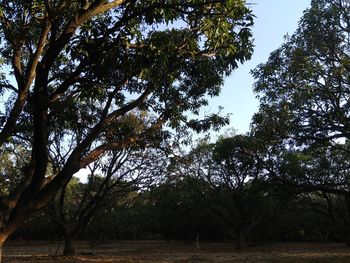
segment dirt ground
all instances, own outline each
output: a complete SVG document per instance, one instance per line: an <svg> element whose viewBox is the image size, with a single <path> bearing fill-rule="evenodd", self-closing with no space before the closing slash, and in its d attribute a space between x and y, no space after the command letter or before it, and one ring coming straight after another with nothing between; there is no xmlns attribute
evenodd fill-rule
<svg viewBox="0 0 350 263"><path fill-rule="evenodd" d="M58 244L52 244L41 242L34 242L29 246L22 243L9 242L4 249L4 263L20 263L24 262L37 263L90 263L94 262L109 263L113 262L124 263L144 263L148 262L161 263L179 263L190 262L213 263L234 263L238 262L251 263L290 263L294 262L309 263L335 263L350 262L350 248L346 248L343 244L290 243L277 244L260 247L250 247L240 252L233 250L233 244L227 243L205 243L201 244L201 248L197 249L194 245L189 245L182 242L171 242L168 244L164 242L127 242L123 241L104 244L92 250L87 243L81 242L77 243L77 251L79 255L72 257L55 256ZM62 254L62 247L59 247L58 254Z"/></svg>

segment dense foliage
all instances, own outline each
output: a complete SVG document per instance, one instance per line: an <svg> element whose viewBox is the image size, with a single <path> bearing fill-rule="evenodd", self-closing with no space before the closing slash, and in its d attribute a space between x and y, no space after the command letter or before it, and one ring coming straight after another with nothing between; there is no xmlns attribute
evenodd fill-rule
<svg viewBox="0 0 350 263"><path fill-rule="evenodd" d="M169 126L173 131L184 125L197 131L201 131L227 123L227 118L213 114L200 121L197 117L201 106L207 105L209 97L218 95L225 76L229 75L239 64L250 58L252 51L252 41L250 29L253 23L253 16L244 1L238 0L195 0L191 1L125 0L84 0L60 1L40 0L31 1L5 0L0 2L0 94L1 98L0 115L0 154L5 163L9 149L25 149L21 158L10 157L9 170L3 172L0 206L2 230L0 234L0 245L33 213L43 208L56 192L67 185L73 174L109 153L135 147L142 148L161 145L162 141L169 138ZM11 165L20 168L12 170Z"/></svg>
<svg viewBox="0 0 350 263"><path fill-rule="evenodd" d="M322 143L331 141L337 138L349 138L349 97L350 87L349 83L350 69L350 23L348 15L350 10L349 1L339 0L332 1L328 0L315 0L300 21L297 31L291 36L287 36L284 44L278 49L272 52L267 62L258 66L253 72L256 82L254 88L260 99L260 111L255 117L255 122L267 129L271 133L294 138L299 142L314 143Z"/></svg>
<svg viewBox="0 0 350 263"><path fill-rule="evenodd" d="M1 139L2 144L1 195L13 197L11 207L4 197L2 212L4 234L15 231L6 224L18 226L24 216L49 203L46 212L26 220L12 237L47 238L47 231L54 222L58 225L52 229L51 237L65 240L67 249L73 249L73 239L89 239L92 245L115 239L144 239L185 240L200 247L200 240L232 240L237 248L276 241L331 241L344 242L350 246L350 125L350 18L350 5L348 0L313 0L303 16L295 33L285 38L285 43L271 54L268 61L251 71L256 80L254 88L262 104L252 120L251 130L247 134L222 136L215 141L209 136L191 145L188 128L200 131L226 123L226 119L213 115L203 120L195 119L200 107L207 104L207 96L218 95L224 76L228 74L242 61L249 58L251 50L250 28L253 16L243 1L61 1L56 5L49 1L36 1L31 4L19 1L5 1L1 4L2 38L8 42L0 47L4 67L12 64L13 81L6 72L1 80L2 96L9 99L3 109ZM87 165L92 166L87 182L70 180L74 172ZM12 12L28 9L27 16ZM186 147L181 148L180 140L186 141ZM22 37L24 25L29 29ZM23 182L25 187L15 188Z"/></svg>

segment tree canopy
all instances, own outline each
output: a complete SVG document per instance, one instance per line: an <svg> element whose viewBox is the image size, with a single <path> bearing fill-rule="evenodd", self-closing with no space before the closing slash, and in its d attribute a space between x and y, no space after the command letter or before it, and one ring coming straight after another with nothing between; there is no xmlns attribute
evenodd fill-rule
<svg viewBox="0 0 350 263"><path fill-rule="evenodd" d="M47 238L50 225L48 215L59 225L49 232L65 238L65 254L75 254L74 239L89 237L96 244L105 239L185 239L190 242L195 240L197 248L201 239L235 240L237 249L245 245L280 240L345 241L350 247L350 142L350 4L348 0L313 0L301 19L295 34L286 37L281 47L272 52L268 60L251 71L256 80L254 87L261 104L248 133L223 135L213 143L209 135L192 146L191 131L200 132L219 127L228 122L228 117L212 114L200 119L200 108L209 104L209 98L219 94L224 78L251 56L253 15L244 0L82 0L78 1L52 0L5 0L0 2L0 205L0 252L3 243L11 233ZM72 179L73 175L83 167L91 167L87 183ZM29 217L38 210L45 211L35 217Z"/></svg>
<svg viewBox="0 0 350 263"><path fill-rule="evenodd" d="M259 112L255 117L255 122L267 129L272 133L294 138L300 141L319 142L329 141L338 138L349 138L350 105L349 100L350 85L349 81L350 67L350 53L349 40L350 25L349 16L350 6L348 1L340 0L333 1L329 0L312 1L311 7L306 10L300 21L297 31L291 36L286 36L286 41L280 48L272 52L267 62L258 66L252 73L256 80L254 87L261 103Z"/></svg>
<svg viewBox="0 0 350 263"><path fill-rule="evenodd" d="M339 0L311 1L311 7L305 11L294 34L290 36L286 36L284 44L276 50L272 52L267 62L258 66L252 73L256 80L254 88L261 102L259 112L253 117L252 130L254 134L261 136L271 144L282 146L282 151L279 158L275 158L277 164L274 177L279 184L299 193L309 193L325 195L330 212L332 208L331 199L344 199L347 208L343 210L346 224L344 233L346 244L350 245L350 233L348 221L350 209L348 175L350 106L349 102L350 82L350 22L349 18L350 6L349 1ZM328 195L334 195L330 199Z"/></svg>
<svg viewBox="0 0 350 263"><path fill-rule="evenodd" d="M137 146L141 148L160 141L168 135L161 127L167 126L173 128L185 124L199 131L214 125L226 123L227 119L213 115L202 121L189 117L189 113L198 114L200 107L207 104L208 97L218 95L224 78L242 62L250 58L252 51L252 41L250 29L253 23L253 16L243 0L216 1L196 0L191 1L135 0L87 0L61 1L39 0L32 1L6 0L0 2L0 14L1 108L1 125L0 138L1 154L7 145L23 145L30 153L25 162L21 181L13 191L1 198L1 209L6 226L0 237L3 242L30 213L42 208L57 190L68 182L74 173L102 156L108 151ZM62 158L56 173L48 174L51 152L59 153Z"/></svg>

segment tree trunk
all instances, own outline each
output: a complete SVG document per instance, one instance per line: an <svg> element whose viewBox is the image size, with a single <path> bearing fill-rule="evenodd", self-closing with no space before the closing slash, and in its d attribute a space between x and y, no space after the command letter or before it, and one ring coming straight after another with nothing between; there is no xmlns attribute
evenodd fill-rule
<svg viewBox="0 0 350 263"><path fill-rule="evenodd" d="M73 237L71 235L67 234L65 234L64 239L65 243L64 244L64 250L63 252L64 256L72 256L76 255L76 252L74 244Z"/></svg>
<svg viewBox="0 0 350 263"><path fill-rule="evenodd" d="M248 234L248 230L247 227L242 227L239 232L239 234L236 241L236 245L235 249L239 250L243 249L246 245L246 239Z"/></svg>
<svg viewBox="0 0 350 263"><path fill-rule="evenodd" d="M350 195L348 194L346 194L345 197L346 206L347 210L347 214L345 230L344 241L346 246L349 247L350 247Z"/></svg>
<svg viewBox="0 0 350 263"><path fill-rule="evenodd" d="M196 247L199 251L200 247L200 237L199 232L196 236Z"/></svg>
<svg viewBox="0 0 350 263"><path fill-rule="evenodd" d="M2 228L0 228L0 263L3 262L3 247L7 239L18 227L20 223L20 221L15 221L15 220L13 221L5 227L5 225L4 223Z"/></svg>
<svg viewBox="0 0 350 263"><path fill-rule="evenodd" d="M235 249L238 250L242 250L245 246L245 241L240 237L242 236L239 236L236 241Z"/></svg>
<svg viewBox="0 0 350 263"><path fill-rule="evenodd" d="M3 253L3 246L4 242L0 243L0 263L2 262L2 259L3 255L2 257Z"/></svg>
<svg viewBox="0 0 350 263"><path fill-rule="evenodd" d="M346 246L349 247L350 247L350 230L348 229L345 230L345 234L344 241Z"/></svg>
<svg viewBox="0 0 350 263"><path fill-rule="evenodd" d="M8 236L9 235L7 235L3 233L1 233L0 236L0 263L3 262L3 247L6 240Z"/></svg>

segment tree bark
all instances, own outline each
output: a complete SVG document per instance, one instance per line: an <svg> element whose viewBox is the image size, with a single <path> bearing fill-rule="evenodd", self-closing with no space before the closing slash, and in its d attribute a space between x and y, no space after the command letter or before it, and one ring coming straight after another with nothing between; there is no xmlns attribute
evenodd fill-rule
<svg viewBox="0 0 350 263"><path fill-rule="evenodd" d="M64 242L65 240L64 246L64 250L63 252L64 256L72 256L76 255L76 251L73 238L71 235L67 234L65 234L64 237Z"/></svg>
<svg viewBox="0 0 350 263"><path fill-rule="evenodd" d="M4 222L2 228L0 228L0 263L4 261L2 261L3 255L2 257L3 247L7 239L12 233L16 231L20 224L23 223L24 219L20 217L14 217L12 221L8 221L6 225Z"/></svg>
<svg viewBox="0 0 350 263"><path fill-rule="evenodd" d="M4 242L1 242L0 245L0 263L2 263L3 251L3 246Z"/></svg>
<svg viewBox="0 0 350 263"><path fill-rule="evenodd" d="M200 235L201 234L197 233L196 238L196 247L199 251L200 247Z"/></svg>
<svg viewBox="0 0 350 263"><path fill-rule="evenodd" d="M346 246L349 247L350 247L350 230L348 226L347 229L345 231L345 235L344 239L345 239L344 241Z"/></svg>
<svg viewBox="0 0 350 263"><path fill-rule="evenodd" d="M246 241L248 233L249 232L248 227L244 226L240 228L236 241L236 245L235 249L239 250L244 249L246 245Z"/></svg>
<svg viewBox="0 0 350 263"><path fill-rule="evenodd" d="M245 240L240 236L239 236L236 241L235 249L238 250L242 250L245 246Z"/></svg>
<svg viewBox="0 0 350 263"><path fill-rule="evenodd" d="M346 223L344 239L345 245L348 247L350 247L350 195L346 193L345 198L347 212Z"/></svg>
<svg viewBox="0 0 350 263"><path fill-rule="evenodd" d="M7 235L3 233L1 233L0 236L0 263L4 262L3 261L3 247L6 240L8 236L9 235Z"/></svg>

